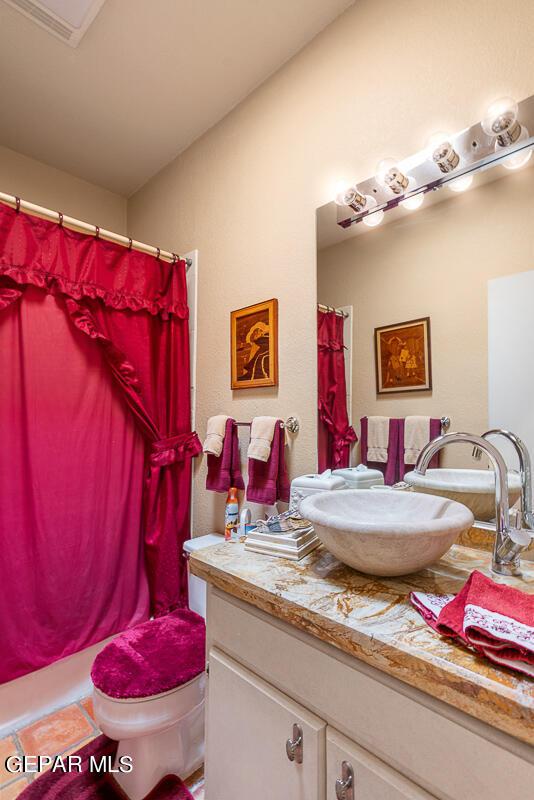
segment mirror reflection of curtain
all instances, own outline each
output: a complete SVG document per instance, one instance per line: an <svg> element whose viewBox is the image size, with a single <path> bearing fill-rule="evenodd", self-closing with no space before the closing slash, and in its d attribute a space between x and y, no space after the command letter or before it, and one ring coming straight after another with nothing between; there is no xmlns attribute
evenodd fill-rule
<svg viewBox="0 0 534 800"><path fill-rule="evenodd" d="M329 468L341 468L349 466L351 444L357 441L357 436L349 421L347 409L347 399L343 331L344 317L332 311L325 312L317 311L318 363L318 465L319 473Z"/></svg>

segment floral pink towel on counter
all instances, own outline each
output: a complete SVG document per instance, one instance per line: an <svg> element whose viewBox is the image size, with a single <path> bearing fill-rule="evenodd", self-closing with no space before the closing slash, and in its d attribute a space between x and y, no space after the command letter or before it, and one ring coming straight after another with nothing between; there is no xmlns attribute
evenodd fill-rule
<svg viewBox="0 0 534 800"><path fill-rule="evenodd" d="M458 595L439 595L414 592L410 593L410 601L432 628L441 634L459 640L496 664L510 668L534 678L534 596L508 586L498 584L478 571L474 571Z"/></svg>

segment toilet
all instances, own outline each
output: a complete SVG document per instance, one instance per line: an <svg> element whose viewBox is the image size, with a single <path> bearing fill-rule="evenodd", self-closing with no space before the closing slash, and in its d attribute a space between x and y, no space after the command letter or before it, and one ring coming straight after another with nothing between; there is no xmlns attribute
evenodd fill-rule
<svg viewBox="0 0 534 800"><path fill-rule="evenodd" d="M172 774L186 778L202 765L204 758L204 701L206 684L205 649L206 583L190 574L188 569L189 609L180 609L164 617L150 620L122 633L106 646L96 658L92 669L94 714L97 723L105 735L118 742L116 765L123 756L131 756L133 769L129 772L114 772L114 777L130 800L142 800L165 775ZM184 551L188 553L224 541L221 536L211 534L184 542Z"/></svg>

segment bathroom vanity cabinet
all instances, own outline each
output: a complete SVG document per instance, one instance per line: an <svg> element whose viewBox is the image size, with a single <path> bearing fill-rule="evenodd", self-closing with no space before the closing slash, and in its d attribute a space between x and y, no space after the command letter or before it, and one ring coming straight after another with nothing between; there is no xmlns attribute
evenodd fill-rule
<svg viewBox="0 0 534 800"><path fill-rule="evenodd" d="M208 719L207 798L217 800L238 800L252 797L256 800L291 798L306 800L372 800L431 800L432 796L331 727L323 720L214 648L210 655L210 669Z"/></svg>
<svg viewBox="0 0 534 800"><path fill-rule="evenodd" d="M435 682L440 659L440 639L425 665L402 658L401 639L422 636L422 626L398 634L399 650L371 642L359 658L341 649L354 641L354 630L320 624L329 603L360 615L346 588L318 576L317 585L304 579L304 565L276 564L250 553L225 565L223 545L196 553L191 560L192 571L208 582L207 634L209 667L206 750L206 800L335 800L503 800L526 800L534 795L534 731L533 727L534 682L502 676L503 698L494 705L489 704L489 681L477 682L475 669L481 674L485 666L463 660L462 690L488 720L494 709L495 726L416 688L420 669ZM412 612L387 598L387 611L400 631ZM292 589L313 611L313 615L300 615L295 601L285 602L288 575L292 574ZM443 685L429 685L434 695L452 696L453 679L444 680ZM354 792L344 791L339 781L348 775L346 763L354 774ZM268 569L288 570L284 579L269 580ZM297 745L299 732L302 736L302 758L297 747L288 750L288 739ZM507 725L521 734L518 738L501 730ZM405 676L402 681L390 674L394 669ZM310 590L324 591L322 598Z"/></svg>

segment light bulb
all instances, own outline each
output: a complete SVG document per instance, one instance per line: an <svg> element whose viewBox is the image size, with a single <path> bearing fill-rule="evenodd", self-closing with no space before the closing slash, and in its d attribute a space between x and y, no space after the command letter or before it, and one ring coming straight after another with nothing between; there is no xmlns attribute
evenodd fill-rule
<svg viewBox="0 0 534 800"><path fill-rule="evenodd" d="M416 210L421 207L424 201L424 194L422 191L418 194L401 201L399 204L402 207L407 210ZM415 189L417 185L415 180L413 177L409 177L407 190L410 191Z"/></svg>
<svg viewBox="0 0 534 800"><path fill-rule="evenodd" d="M460 159L458 154L451 143L452 138L448 133L440 132L431 136L427 144L427 150L428 158L436 164L442 173L448 173L453 171L458 166Z"/></svg>
<svg viewBox="0 0 534 800"><path fill-rule="evenodd" d="M481 123L483 130L488 136L497 137L498 143L502 148L514 143L519 138L521 131L521 127L518 121L518 104L512 97L503 97L493 102L489 107Z"/></svg>
<svg viewBox="0 0 534 800"><path fill-rule="evenodd" d="M364 210L366 202L366 198L358 190L356 186L345 186L336 194L335 203L341 206L348 206L358 213Z"/></svg>
<svg viewBox="0 0 534 800"><path fill-rule="evenodd" d="M526 148L516 153L513 153L502 161L502 165L506 168L510 170L520 169L522 167L530 160L532 153L532 148ZM516 139L516 143L526 140L529 136L528 130L522 125L519 137ZM497 143L495 150L497 151L501 149Z"/></svg>
<svg viewBox="0 0 534 800"><path fill-rule="evenodd" d="M458 193L465 191L470 188L473 182L473 174L467 174L447 183L447 187L451 190Z"/></svg>
<svg viewBox="0 0 534 800"><path fill-rule="evenodd" d="M384 211L378 211L370 215L363 217L362 221L366 226L370 227L374 227L378 225L383 221L384 217ZM366 205L365 210L370 210L378 205L376 199L371 196L366 195Z"/></svg>
<svg viewBox="0 0 534 800"><path fill-rule="evenodd" d="M376 179L379 184L397 195L403 194L406 190L408 186L408 179L399 168L395 159L388 158L380 161L376 169Z"/></svg>

